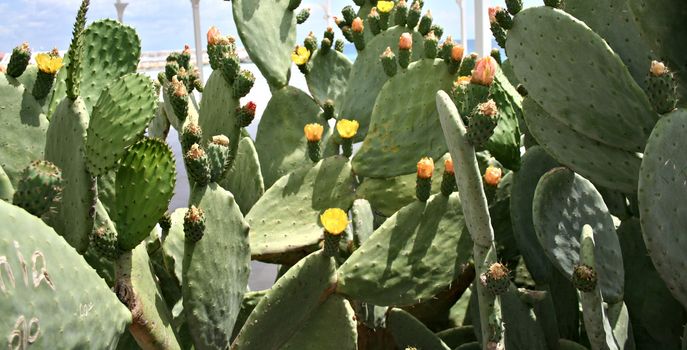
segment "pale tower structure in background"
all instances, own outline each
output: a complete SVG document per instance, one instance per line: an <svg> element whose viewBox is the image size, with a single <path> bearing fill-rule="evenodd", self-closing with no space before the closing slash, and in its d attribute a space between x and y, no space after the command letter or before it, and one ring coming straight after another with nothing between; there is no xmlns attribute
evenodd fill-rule
<svg viewBox="0 0 687 350"><path fill-rule="evenodd" d="M198 68L201 81L204 81L203 76L203 48L201 32L200 16L200 12L199 5L200 0L191 0L192 7L193 11L194 33L195 44L196 58L196 65Z"/></svg>
<svg viewBox="0 0 687 350"><path fill-rule="evenodd" d="M129 3L123 2L120 0L118 0L114 3L117 13L118 21L120 22L124 22L123 21L124 12Z"/></svg>
<svg viewBox="0 0 687 350"><path fill-rule="evenodd" d="M492 47L492 36L488 14L488 9L490 5L490 0L475 0L475 44L476 52L481 56L485 56L490 55Z"/></svg>

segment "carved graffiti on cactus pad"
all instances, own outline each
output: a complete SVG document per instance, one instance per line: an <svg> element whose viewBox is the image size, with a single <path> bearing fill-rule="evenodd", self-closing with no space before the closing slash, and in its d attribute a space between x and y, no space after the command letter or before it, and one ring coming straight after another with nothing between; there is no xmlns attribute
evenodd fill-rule
<svg viewBox="0 0 687 350"><path fill-rule="evenodd" d="M30 276L27 262L20 250L19 244L15 240L14 245L17 259L19 262L21 273L21 277L25 286L28 287L39 288L41 284L46 285L52 290L56 290L53 280L48 272L47 261L43 252L39 250L35 250L31 257L31 272ZM7 256L0 256L0 291L6 294L12 289L16 288L16 280L14 270Z"/></svg>
<svg viewBox="0 0 687 350"><path fill-rule="evenodd" d="M8 342L8 350L20 350L27 349L28 346L36 342L40 334L40 327L38 318L31 318L28 322L22 314L17 320L14 328L7 338Z"/></svg>

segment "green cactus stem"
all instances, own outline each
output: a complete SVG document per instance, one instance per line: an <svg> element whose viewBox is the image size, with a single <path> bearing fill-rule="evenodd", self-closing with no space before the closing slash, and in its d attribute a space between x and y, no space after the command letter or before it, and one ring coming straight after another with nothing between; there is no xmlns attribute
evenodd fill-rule
<svg viewBox="0 0 687 350"><path fill-rule="evenodd" d="M13 198L13 204L22 208L34 215L40 217L52 211L55 207L61 196L63 188L63 181L60 169L53 164L47 161L34 161L24 170L18 183Z"/></svg>
<svg viewBox="0 0 687 350"><path fill-rule="evenodd" d="M184 159L189 177L194 182L200 186L205 186L210 182L211 176L210 162L204 149L197 144L193 144L185 154Z"/></svg>
<svg viewBox="0 0 687 350"><path fill-rule="evenodd" d="M169 233L169 229L170 230L172 225L171 216L169 212L164 212L166 213L162 216L158 222L159 227L160 226L162 232L161 233L162 239L164 242L164 240Z"/></svg>
<svg viewBox="0 0 687 350"><path fill-rule="evenodd" d="M322 51L320 52L325 54L329 52L333 44L332 40L328 38L324 37L326 38L323 38L320 44L320 49Z"/></svg>
<svg viewBox="0 0 687 350"><path fill-rule="evenodd" d="M296 18L297 24L302 24L307 21L307 20L310 16L311 10L310 12L310 8L304 8L297 14Z"/></svg>
<svg viewBox="0 0 687 350"><path fill-rule="evenodd" d="M396 10L395 17L395 24L399 26L404 26L407 24L408 8L407 4L405 0L401 0L395 5Z"/></svg>
<svg viewBox="0 0 687 350"><path fill-rule="evenodd" d="M488 271L489 267L496 262L494 239L494 230L491 224L490 215L474 148L467 140L467 131L455 106L448 95L444 91L439 91L436 97L437 107L446 141L453 160L461 165L455 173L467 226L474 242L473 253L477 275L480 276ZM495 302L495 298L479 281L476 285L478 296L483 348L488 350L490 346L494 346L502 341L502 330L500 310Z"/></svg>
<svg viewBox="0 0 687 350"><path fill-rule="evenodd" d="M441 46L441 48L439 52L439 58L443 58L446 63L450 62L451 53L455 44L451 36L449 35Z"/></svg>
<svg viewBox="0 0 687 350"><path fill-rule="evenodd" d="M173 61L167 61L166 65L165 66L165 76L168 81L171 81L173 77L177 75L179 72L180 67L177 61L175 60Z"/></svg>
<svg viewBox="0 0 687 350"><path fill-rule="evenodd" d="M389 46L386 49L380 57L384 71L388 77L392 77L396 75L398 69L398 65L396 56L393 52Z"/></svg>
<svg viewBox="0 0 687 350"><path fill-rule="evenodd" d="M27 67L29 63L31 56L31 50L27 41L20 45L14 48L7 67L7 75L12 77L17 78L23 74Z"/></svg>
<svg viewBox="0 0 687 350"><path fill-rule="evenodd" d="M203 236L205 232L205 215L202 209L192 205L187 211L184 217L184 221L183 225L185 237L186 241L194 243L199 241Z"/></svg>
<svg viewBox="0 0 687 350"><path fill-rule="evenodd" d="M652 61L650 71L646 79L646 83L649 100L656 111L660 114L665 114L674 110L678 102L677 93L677 85L674 74L666 67L664 63L656 61Z"/></svg>
<svg viewBox="0 0 687 350"><path fill-rule="evenodd" d="M437 51L438 41L436 36L433 31L430 31L425 37L424 43L425 53L425 57L431 59L433 59L437 57Z"/></svg>
<svg viewBox="0 0 687 350"><path fill-rule="evenodd" d="M426 14L421 18L418 28L418 32L422 35L424 36L428 34L431 29L432 25L433 17L432 19L431 11L427 10Z"/></svg>
<svg viewBox="0 0 687 350"><path fill-rule="evenodd" d="M505 49L506 47L507 35L507 31L501 26L500 26L498 22L493 22L489 25L495 40L499 46Z"/></svg>
<svg viewBox="0 0 687 350"><path fill-rule="evenodd" d="M90 0L83 0L79 9L74 26L72 37L72 41L69 50L69 64L67 70L67 77L66 81L67 95L70 100L74 101L80 93L81 73L81 64L83 52L83 41L82 34L85 28L87 11L90 4Z"/></svg>
<svg viewBox="0 0 687 350"><path fill-rule="evenodd" d="M236 98L241 98L245 96L249 93L253 86L255 82L255 77L251 71L245 70L241 70L234 81L233 86L233 96Z"/></svg>
<svg viewBox="0 0 687 350"><path fill-rule="evenodd" d="M417 164L416 189L416 199L422 202L426 202L429 198L431 194L432 180L432 176L434 169L434 163L431 157L423 157Z"/></svg>

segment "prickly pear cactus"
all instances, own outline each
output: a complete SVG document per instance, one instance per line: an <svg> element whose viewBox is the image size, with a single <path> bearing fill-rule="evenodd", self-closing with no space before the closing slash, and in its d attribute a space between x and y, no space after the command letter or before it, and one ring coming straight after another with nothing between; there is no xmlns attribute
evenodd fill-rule
<svg viewBox="0 0 687 350"><path fill-rule="evenodd" d="M126 331L126 327L131 321L131 314L119 301L102 279L70 245L39 219L8 203L0 200L0 217L3 224L0 228L0 309L5 316L0 324L3 345L11 349L44 348L62 348L66 349L95 347L101 349L115 349L120 336Z"/></svg>

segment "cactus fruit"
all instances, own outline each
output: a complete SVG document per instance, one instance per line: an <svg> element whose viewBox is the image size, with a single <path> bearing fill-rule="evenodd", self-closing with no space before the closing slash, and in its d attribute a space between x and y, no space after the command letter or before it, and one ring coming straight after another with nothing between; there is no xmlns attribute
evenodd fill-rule
<svg viewBox="0 0 687 350"><path fill-rule="evenodd" d="M182 149L185 153L191 149L192 145L200 143L202 138L202 129L196 122L191 122L184 125L181 137L181 141Z"/></svg>
<svg viewBox="0 0 687 350"><path fill-rule="evenodd" d="M546 6L556 8L562 8L564 0L544 0L545 7Z"/></svg>
<svg viewBox="0 0 687 350"><path fill-rule="evenodd" d="M590 293L596 288L597 284L597 275L593 267L583 264L581 264L574 267L572 278L572 282L575 287L580 291Z"/></svg>
<svg viewBox="0 0 687 350"><path fill-rule="evenodd" d="M158 224L159 225L162 232L162 237L163 239L167 236L172 225L172 220L171 216L169 212L165 212L165 214L159 219Z"/></svg>
<svg viewBox="0 0 687 350"><path fill-rule="evenodd" d="M301 24L305 23L310 16L310 8L304 8L297 14L296 19L297 24Z"/></svg>
<svg viewBox="0 0 687 350"><path fill-rule="evenodd" d="M317 123L305 124L304 131L308 146L308 154L310 158L313 162L318 162L321 157L321 140L324 129L322 125Z"/></svg>
<svg viewBox="0 0 687 350"><path fill-rule="evenodd" d="M393 52L389 46L387 48L380 57L382 64L383 69L387 76L392 77L397 73L398 66L396 56Z"/></svg>
<svg viewBox="0 0 687 350"><path fill-rule="evenodd" d="M345 211L338 208L331 208L324 211L320 216L320 220L324 229L324 255L330 257L334 257L338 256L339 248L339 243L342 234L346 229L348 225L348 216Z"/></svg>
<svg viewBox="0 0 687 350"><path fill-rule="evenodd" d="M440 40L444 33L444 29L442 26L435 24L433 24L430 31L433 31L435 34L437 38L437 40Z"/></svg>
<svg viewBox="0 0 687 350"><path fill-rule="evenodd" d="M336 123L336 128L338 133L341 138L341 144L344 157L351 157L352 153L352 142L359 128L359 123L355 120L341 119Z"/></svg>
<svg viewBox="0 0 687 350"><path fill-rule="evenodd" d="M368 15L367 20L370 31L373 35L376 35L380 33L382 29L381 30L380 23L380 16L378 12L376 7L373 7Z"/></svg>
<svg viewBox="0 0 687 350"><path fill-rule="evenodd" d="M356 13L352 6L348 5L342 9L343 20L344 19L346 25L351 26L352 23L356 17Z"/></svg>
<svg viewBox="0 0 687 350"><path fill-rule="evenodd" d="M207 157L210 165L210 182L218 182L223 177L230 166L231 159L230 158L230 140L224 135L214 135L206 148Z"/></svg>
<svg viewBox="0 0 687 350"><path fill-rule="evenodd" d="M501 27L505 30L510 30L512 27L513 23L513 19L512 17L507 10L499 7L497 7L494 16L496 21L499 25Z"/></svg>
<svg viewBox="0 0 687 350"><path fill-rule="evenodd" d="M413 43L413 38L411 34L407 33L403 33L399 40L399 49L398 53L399 57L399 64L401 68L406 69L410 63L410 59L412 51Z"/></svg>
<svg viewBox="0 0 687 350"><path fill-rule="evenodd" d="M441 58L448 64L450 61L452 50L455 45L454 40L453 42L452 36L449 35L440 47L439 54L439 58Z"/></svg>
<svg viewBox="0 0 687 350"><path fill-rule="evenodd" d="M448 58L449 74L455 75L459 69L464 55L464 49L462 45L454 45L451 49L450 55Z"/></svg>
<svg viewBox="0 0 687 350"><path fill-rule="evenodd" d="M188 115L188 107L189 95L186 87L184 83L178 79L178 75L174 75L168 87L168 92L175 115L179 118L179 123L182 124L186 119Z"/></svg>
<svg viewBox="0 0 687 350"><path fill-rule="evenodd" d="M444 164L444 172L442 178L441 189L441 193L446 196L448 196L452 193L456 191L457 187L456 183L455 178L454 166L452 158L448 157L450 158L445 159Z"/></svg>
<svg viewBox="0 0 687 350"><path fill-rule="evenodd" d="M343 53L344 49L344 43L341 39L337 39L335 42L335 50L339 52Z"/></svg>
<svg viewBox="0 0 687 350"><path fill-rule="evenodd" d="M91 239L93 246L100 256L101 256L112 261L116 260L120 256L122 252L119 248L117 244L117 237L116 233L109 229L105 226L101 226L94 229L92 233Z"/></svg>
<svg viewBox="0 0 687 350"><path fill-rule="evenodd" d="M165 70L164 70L167 80L171 81L173 77L177 75L179 73L180 67L177 61L173 60L174 61L167 61L165 66Z"/></svg>
<svg viewBox="0 0 687 350"><path fill-rule="evenodd" d="M248 103L241 107L237 111L237 118L238 126L242 128L249 126L255 117L257 107L255 103L250 100Z"/></svg>
<svg viewBox="0 0 687 350"><path fill-rule="evenodd" d="M399 26L404 26L407 24L408 8L407 4L405 0L399 0L397 4L396 5L395 20L395 24Z"/></svg>
<svg viewBox="0 0 687 350"><path fill-rule="evenodd" d="M430 10L427 10L426 14L422 16L418 27L418 31L421 35L425 36L431 31L432 23L433 19Z"/></svg>
<svg viewBox="0 0 687 350"><path fill-rule="evenodd" d="M233 52L226 52L219 59L218 65L220 66L219 68L223 75L226 81L231 84L235 82L237 76L240 72L240 65L239 58L237 54Z"/></svg>
<svg viewBox="0 0 687 350"><path fill-rule="evenodd" d="M649 99L656 112L660 114L665 114L674 110L677 104L677 82L676 84L674 73L667 68L664 63L656 61L652 61L650 71L646 79L647 90Z"/></svg>
<svg viewBox="0 0 687 350"><path fill-rule="evenodd" d="M62 66L62 59L56 49L49 53L43 53L36 55L36 62L38 67L38 71L32 94L38 100L42 100L48 95L52 88L55 77L58 71Z"/></svg>
<svg viewBox="0 0 687 350"><path fill-rule="evenodd" d="M488 100L487 102L479 104L471 115L469 121L467 137L468 141L477 149L482 149L493 134L498 122L498 110L496 104L493 100Z"/></svg>
<svg viewBox="0 0 687 350"><path fill-rule="evenodd" d="M431 59L432 59L436 58L437 54L437 49L438 41L433 31L430 31L425 37L424 39L425 57Z"/></svg>
<svg viewBox="0 0 687 350"><path fill-rule="evenodd" d="M505 2L509 13L514 16L523 9L523 1L521 0L506 0Z"/></svg>
<svg viewBox="0 0 687 350"><path fill-rule="evenodd" d="M304 44L303 45L307 50L311 52L315 52L317 49L317 39L312 31L306 37L304 40Z"/></svg>
<svg viewBox="0 0 687 350"><path fill-rule="evenodd" d="M322 107L323 111L323 117L326 121L327 120L335 118L335 108L334 103L331 99L327 99L324 103Z"/></svg>
<svg viewBox="0 0 687 350"><path fill-rule="evenodd" d="M488 267L487 273L486 271L481 278L483 283L488 291L495 295L501 295L507 292L510 286L510 277L509 279L510 272L507 267L502 264L497 262Z"/></svg>
<svg viewBox="0 0 687 350"><path fill-rule="evenodd" d="M63 181L61 171L53 164L47 161L34 161L24 170L16 188L13 199L14 204L24 209L33 215L41 217L53 211L62 194L63 186Z"/></svg>
<svg viewBox="0 0 687 350"><path fill-rule="evenodd" d="M183 227L186 241L193 243L200 241L205 233L205 215L202 209L192 205L186 212L184 216L184 220Z"/></svg>
<svg viewBox="0 0 687 350"><path fill-rule="evenodd" d="M14 48L8 65L6 74L14 78L17 78L23 74L26 68L29 63L31 56L31 50L27 41L20 45Z"/></svg>
<svg viewBox="0 0 687 350"><path fill-rule="evenodd" d="M230 36L222 36L218 28L214 26L211 26L207 33L207 42L208 44L207 49L210 65L213 70L217 70L221 68L222 59L228 54L234 53L235 49L235 39ZM170 79L169 74L167 79Z"/></svg>
<svg viewBox="0 0 687 350"><path fill-rule="evenodd" d="M363 20L358 17L356 17L352 22L351 26L353 41L357 50L360 51L365 48L365 42L364 27Z"/></svg>
<svg viewBox="0 0 687 350"><path fill-rule="evenodd" d="M422 202L426 202L429 198L431 189L432 181L432 176L434 169L434 163L431 157L423 157L417 164L416 196L418 200Z"/></svg>
<svg viewBox="0 0 687 350"><path fill-rule="evenodd" d="M421 16L421 11L422 7L421 7L420 3L414 1L411 6L408 12L408 17L407 15L406 23L407 27L412 28L410 29L415 28L418 24L420 20Z"/></svg>
<svg viewBox="0 0 687 350"><path fill-rule="evenodd" d="M193 144L184 155L184 162L186 165L189 176L195 183L201 186L207 185L211 179L211 168L210 161L204 149L199 144Z"/></svg>
<svg viewBox="0 0 687 350"><path fill-rule="evenodd" d="M491 50L490 55L500 66L502 63L501 52L499 49L495 48Z"/></svg>
<svg viewBox="0 0 687 350"><path fill-rule="evenodd" d="M252 72L242 69L236 77L233 84L233 96L236 98L241 98L245 96L249 93L253 86L255 82L255 77Z"/></svg>
<svg viewBox="0 0 687 350"><path fill-rule="evenodd" d="M472 53L466 56L465 56L461 62L461 65L459 69L458 75L461 76L472 76L472 72L476 65L478 56L476 53Z"/></svg>

